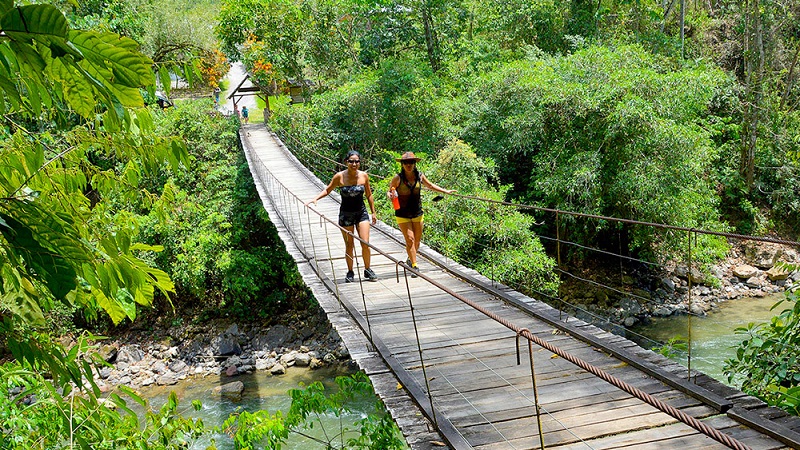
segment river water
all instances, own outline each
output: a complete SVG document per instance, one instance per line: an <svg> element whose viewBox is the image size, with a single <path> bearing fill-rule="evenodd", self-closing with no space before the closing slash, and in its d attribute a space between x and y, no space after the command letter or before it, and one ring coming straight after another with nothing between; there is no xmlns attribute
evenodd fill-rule
<svg viewBox="0 0 800 450"><path fill-rule="evenodd" d="M327 393L336 391L335 377L353 374L351 370L344 368L325 368L314 370L290 368L285 375L275 376L263 371L231 378L223 376L212 376L187 380L173 386L144 388L140 390L142 396L149 399L152 409L157 410L165 403L170 391L175 391L180 401L181 411L184 416L202 418L207 427L219 426L233 413L239 410L253 411L266 410L273 414L280 410L285 414L292 403L287 391L301 387L316 381L322 382ZM303 431L321 439L338 433L341 425L354 429L354 424L372 410L372 402L377 398L372 396L355 402L355 412L337 417L332 415L320 418L320 423L315 424L314 429ZM233 381L243 381L245 388L241 401L232 401L211 393L214 388ZM295 450L324 449L325 446L310 439L293 434L282 449ZM210 444L211 438L215 439L217 448L221 450L234 448L232 440L227 435L214 435L195 442L191 449L204 449ZM191 405L192 400L200 400L204 407L199 411L194 411ZM348 433L344 439L356 437L358 433Z"/></svg>
<svg viewBox="0 0 800 450"><path fill-rule="evenodd" d="M692 368L697 370L724 383L729 384L722 370L726 360L735 356L736 349L744 337L733 332L738 327L744 327L751 323L769 322L772 317L783 310L783 305L772 312L770 308L785 297L784 293L758 298L742 298L723 302L705 317L691 317L691 336ZM689 337L688 328L689 319L686 315L656 318L648 325L633 328L633 332L660 343L667 343L671 338L680 337L685 340ZM683 352L674 358L685 366L687 365L687 355ZM644 347L648 346L633 334L627 337L638 342Z"/></svg>
<svg viewBox="0 0 800 450"><path fill-rule="evenodd" d="M254 411L261 409L273 414L277 411L287 412L292 401L287 392L291 389L300 388L316 381L322 382L328 392L334 392L336 388L334 377L350 375L352 371L345 368L325 368L312 371L293 367L283 376L273 376L264 371L232 378L222 376L199 378L184 381L174 386L142 388L140 393L150 401L154 410L164 404L170 391L176 391L185 415L204 419L205 426L219 426L233 413L239 410ZM771 312L771 307L785 297L783 293L760 298L742 298L725 302L704 317L692 317L692 367L724 383L728 382L722 371L725 361L733 357L737 346L743 338L734 332L736 328L743 327L752 322L758 323L767 322L783 308ZM650 324L633 328L627 337L646 347L654 343L665 343L674 337L687 338L689 321L686 315L654 318ZM318 424L310 432L317 437L324 438L326 434L337 433L341 425L354 428L354 423L364 417L372 408L370 397L356 404L355 413L342 415L341 419L333 416L321 418L321 428ZM213 388L233 381L241 381L246 385L241 401L234 401L212 394ZM325 447L311 439L294 435L283 448L290 450L307 450ZM219 450L234 449L231 438L224 435L213 435L195 443L192 449L205 449L213 437ZM193 400L200 400L203 404L202 410L195 412L190 405ZM685 366L687 359L685 352L674 357Z"/></svg>

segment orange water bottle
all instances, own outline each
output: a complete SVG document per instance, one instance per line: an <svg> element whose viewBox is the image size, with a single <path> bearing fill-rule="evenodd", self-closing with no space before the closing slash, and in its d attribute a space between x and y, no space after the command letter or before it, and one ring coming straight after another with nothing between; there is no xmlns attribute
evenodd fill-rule
<svg viewBox="0 0 800 450"><path fill-rule="evenodd" d="M394 210L396 210L400 209L400 205L398 195L395 188L393 186L391 189L391 194L392 202Z"/></svg>

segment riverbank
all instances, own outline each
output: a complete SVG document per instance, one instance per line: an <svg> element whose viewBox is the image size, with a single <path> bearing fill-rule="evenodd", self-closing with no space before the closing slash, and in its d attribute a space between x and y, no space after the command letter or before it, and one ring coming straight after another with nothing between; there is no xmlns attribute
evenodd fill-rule
<svg viewBox="0 0 800 450"><path fill-rule="evenodd" d="M786 270L777 263L800 264L800 257L796 248L770 243L747 243L732 246L728 258L702 271L695 267L690 270L685 266L674 264L656 272L649 267L613 269L613 264L586 269L593 273L592 277L620 281L612 288L578 283L566 284L559 295L567 303L579 305L591 314L596 314L614 323L629 328L647 322L654 317L665 317L688 313L703 316L723 302L748 297L760 298L800 287L800 272Z"/></svg>
<svg viewBox="0 0 800 450"><path fill-rule="evenodd" d="M101 391L107 391L120 384L136 388L152 386L170 386L192 377L228 377L232 383L240 375L262 370L278 377L295 367L314 369L351 364L349 352L320 309L307 314L292 314L278 324L268 325L218 319L202 323L185 323L180 319L151 321L120 333L111 341L101 346L100 355L109 365L100 369L96 380Z"/></svg>

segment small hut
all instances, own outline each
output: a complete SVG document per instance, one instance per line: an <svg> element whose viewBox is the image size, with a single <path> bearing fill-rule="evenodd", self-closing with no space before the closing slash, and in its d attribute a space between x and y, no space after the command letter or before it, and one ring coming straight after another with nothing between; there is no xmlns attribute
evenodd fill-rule
<svg viewBox="0 0 800 450"><path fill-rule="evenodd" d="M309 88L313 87L314 83L310 80L287 79L287 83L289 87L290 104L305 103L305 96Z"/></svg>

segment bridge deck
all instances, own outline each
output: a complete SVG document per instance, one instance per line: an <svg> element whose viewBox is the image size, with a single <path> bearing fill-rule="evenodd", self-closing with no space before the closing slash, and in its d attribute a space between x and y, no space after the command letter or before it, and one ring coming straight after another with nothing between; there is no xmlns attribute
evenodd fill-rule
<svg viewBox="0 0 800 450"><path fill-rule="evenodd" d="M262 125L244 126L242 140L264 204L307 282L350 349L351 355L368 374L412 448L541 449L527 341L520 339L521 365L517 365L516 333L423 278L405 278L395 262L406 258L399 233L381 222L371 230L370 242L389 257L373 251L372 266L380 279L376 282L357 283L343 283L345 268L343 239L338 229L301 205L321 191L323 184L300 165ZM422 244L425 256L418 262L424 276L557 347L658 400L697 419L753 449L794 448L741 423L722 411L729 406L727 399L686 382L678 374L682 368L619 337L574 319L563 319L548 306L491 282L473 271L448 261ZM684 449L711 449L728 447L544 348L532 346L543 441L547 449L679 448ZM320 200L316 210L335 221L339 210L336 195ZM779 434L793 436L791 430L777 425ZM758 403L734 391L729 397L747 398L752 405ZM361 270L360 248L356 245Z"/></svg>

